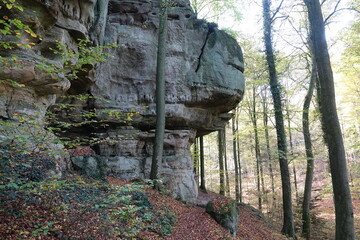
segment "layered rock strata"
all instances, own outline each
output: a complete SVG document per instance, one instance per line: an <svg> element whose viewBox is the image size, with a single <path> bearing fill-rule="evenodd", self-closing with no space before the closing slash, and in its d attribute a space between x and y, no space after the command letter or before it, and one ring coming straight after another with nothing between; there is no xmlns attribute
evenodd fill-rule
<svg viewBox="0 0 360 240"><path fill-rule="evenodd" d="M106 122L108 126L83 126L68 130L68 136L90 136L103 140L92 146L93 151L89 154L72 157L73 164L91 174L101 169L106 174L110 174L127 180L149 177L155 125L155 80L158 26L160 0L99 0L77 1L73 0L57 1L34 1L21 1L30 17L24 17L24 21L31 24L42 38L32 49L16 49L16 53L24 60L24 68L1 68L1 75L27 85L23 88L17 88L4 84L0 84L0 117L10 120L13 113L20 112L27 113L40 112L40 116L44 116L46 109L56 102L66 102L62 95L86 93L92 96L91 100L84 102L78 111L89 111L94 113L95 122ZM232 116L228 112L236 106L242 98L244 88L242 52L235 40L215 25L196 18L187 0L174 0L168 15L168 32L166 62L166 131L164 143L164 157L160 167L160 172L171 195L184 201L193 201L197 195L197 188L193 172L193 163L190 153L190 146L196 137L221 129ZM45 74L34 67L39 60L43 58L59 63L61 59L49 49L57 39L68 47L76 51L79 38L92 40L94 44L103 45L116 42L120 47L109 49L109 53L114 57L103 63L90 67L76 79L68 79L59 73ZM131 119L121 117L130 113ZM77 119L68 121L82 121ZM34 10L36 14L30 13Z"/></svg>

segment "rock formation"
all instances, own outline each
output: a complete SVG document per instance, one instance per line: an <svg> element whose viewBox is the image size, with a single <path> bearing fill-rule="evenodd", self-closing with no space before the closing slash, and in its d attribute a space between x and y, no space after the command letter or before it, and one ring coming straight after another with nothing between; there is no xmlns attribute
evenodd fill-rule
<svg viewBox="0 0 360 240"><path fill-rule="evenodd" d="M1 52L2 56L9 56L14 53L20 58L22 66L4 67L0 69L0 79L11 79L27 86L22 88L15 88L5 83L0 83L0 118L11 120L14 113L38 114L42 118L49 107L56 102L66 103L71 100L60 97L85 93L92 96L90 100L81 102L81 106L75 111L87 111L93 113L94 123L106 122L107 126L84 125L67 130L67 136L90 136L105 141L98 141L87 154L74 154L71 158L75 167L85 169L89 173L98 171L100 167L105 174L110 174L126 180L149 177L155 124L155 79L157 38L160 0L65 0L61 1L37 0L19 0L25 9L21 19L33 29L41 38L32 49L18 48L14 50ZM164 142L164 158L159 171L171 195L184 201L193 201L197 195L197 188L193 172L193 162L190 155L190 146L195 138L222 128L232 116L228 112L236 106L242 97L244 88L242 52L235 40L223 31L217 29L216 25L197 19L190 7L188 0L174 0L168 15L168 46L166 58L166 130ZM55 48L55 41L59 41L68 48L77 51L78 39L91 39L94 44L103 45L116 42L119 46L108 50L113 57L107 61L93 66L86 66L87 71L80 72L77 79L68 79L62 72L45 73L36 67L43 58L55 64L62 64L61 57L53 53L49 48ZM66 120L73 122L84 120L72 116ZM124 118L127 114L131 114L131 120ZM1 13L11 15L3 9ZM10 36L2 36L3 41Z"/></svg>

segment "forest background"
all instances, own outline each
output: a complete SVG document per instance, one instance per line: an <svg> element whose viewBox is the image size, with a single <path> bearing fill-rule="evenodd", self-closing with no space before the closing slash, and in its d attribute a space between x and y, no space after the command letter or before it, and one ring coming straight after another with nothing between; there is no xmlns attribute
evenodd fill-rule
<svg viewBox="0 0 360 240"><path fill-rule="evenodd" d="M275 223L280 224L283 217L281 207L281 184L277 145L274 109L270 91L264 45L262 24L263 24L262 2L254 0L236 1L205 1L193 0L192 4L199 17L207 19L214 22L237 38L244 51L246 84L245 96L234 113L234 120L225 128L225 132L213 133L204 137L205 180L206 189L235 197L260 209ZM312 69L311 51L309 45L309 26L305 4L301 1L272 1L272 21L273 34L272 38L276 61L276 68L281 88L284 120L287 140L289 168L291 173L292 196L294 204L295 227L298 231L301 227L301 212L305 184L307 161L303 131L303 123L304 103L309 87ZM355 230L359 235L360 163L359 91L360 81L360 43L358 37L360 33L359 6L358 1L325 0L320 2L325 23L326 35L334 76L337 108L345 147L355 216ZM335 218L331 177L328 152L323 137L317 99L315 91L309 107L309 122L314 160L313 194L310 207L314 218L323 226L312 232L319 235L315 239L334 237ZM236 196L236 167L241 167L238 178L239 196ZM194 153L195 159L199 154L195 144ZM225 141L218 135L225 135ZM221 177L222 168L225 173Z"/></svg>

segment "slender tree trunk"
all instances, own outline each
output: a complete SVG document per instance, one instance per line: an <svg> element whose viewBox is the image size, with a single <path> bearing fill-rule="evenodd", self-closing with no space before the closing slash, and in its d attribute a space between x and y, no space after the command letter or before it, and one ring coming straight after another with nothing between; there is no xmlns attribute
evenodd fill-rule
<svg viewBox="0 0 360 240"><path fill-rule="evenodd" d="M272 42L272 20L270 16L270 0L263 0L263 7L264 29L264 35L266 58L268 66L270 82L270 87L273 98L275 114L276 129L277 135L278 151L281 175L282 186L283 208L283 225L282 232L291 237L296 238L295 233L292 206L291 190L290 177L288 165L287 154L287 150L286 137L284 123L282 109L281 94L276 72L275 63L275 59L273 51Z"/></svg>
<svg viewBox="0 0 360 240"><path fill-rule="evenodd" d="M263 166L263 162L262 159L259 163L260 168L260 172L261 186L262 196L264 197L263 199L263 203L264 201L267 205L268 201L267 194L265 189L264 174Z"/></svg>
<svg viewBox="0 0 360 240"><path fill-rule="evenodd" d="M240 140L238 135L236 136L237 150L237 156L238 164L239 182L239 199L241 203L243 201L242 194L242 167L241 162L240 145ZM237 117L236 122L236 128L239 129L239 121Z"/></svg>
<svg viewBox="0 0 360 240"><path fill-rule="evenodd" d="M203 192L207 192L206 190L205 173L204 153L203 137L202 135L199 140L200 146L200 188Z"/></svg>
<svg viewBox="0 0 360 240"><path fill-rule="evenodd" d="M310 207L311 197L313 177L314 168L314 164L312 146L309 123L309 110L315 86L315 83L317 78L317 74L315 62L313 57L312 65L311 76L309 87L304 101L302 118L303 132L307 162L306 176L305 180L304 193L302 208L302 219L303 223L302 230L302 236L307 239L310 239L311 235L311 228Z"/></svg>
<svg viewBox="0 0 360 240"><path fill-rule="evenodd" d="M269 132L268 119L268 111L266 101L266 97L265 95L263 102L263 120L265 136L266 145L267 155L268 159L270 176L271 182L271 187L274 203L276 199L275 191L274 178L272 163L271 151L270 146Z"/></svg>
<svg viewBox="0 0 360 240"><path fill-rule="evenodd" d="M225 194L225 185L224 166L223 149L222 144L223 146L223 140L222 135L223 137L222 130L219 130L218 133L218 141L219 159L219 170L220 186L220 190L219 194L224 196Z"/></svg>
<svg viewBox="0 0 360 240"><path fill-rule="evenodd" d="M354 228L354 219L351 194L350 191L344 145L336 108L335 94L333 74L325 36L325 28L320 3L318 0L304 0L308 10L308 16L310 25L311 39L313 46L318 76L317 91L319 106L321 121L324 134L324 138L328 148L333 189L336 221L336 240L355 239Z"/></svg>
<svg viewBox="0 0 360 240"><path fill-rule="evenodd" d="M157 58L156 81L156 122L155 141L153 149L152 164L151 166L150 179L158 179L158 166L162 161L163 150L163 146L165 127L165 66L166 48L167 26L167 3L162 1L161 2L161 7L159 28L158 43Z"/></svg>
<svg viewBox="0 0 360 240"><path fill-rule="evenodd" d="M237 141L236 143L237 138L236 136L237 130L235 126L235 118L237 118L237 112L235 109L234 113L235 113L233 118L232 121L232 134L233 140L232 138L233 144L233 155L235 170L235 193L236 201L238 202L240 201L239 182L239 171L238 167L237 150Z"/></svg>
<svg viewBox="0 0 360 240"><path fill-rule="evenodd" d="M225 172L225 176L226 184L225 189L227 197L228 196L230 196L230 185L228 169L227 162L227 158L226 141L226 127L224 127L223 132L223 151Z"/></svg>
<svg viewBox="0 0 360 240"><path fill-rule="evenodd" d="M193 171L196 176L198 176L199 168L199 153L198 138L195 138L193 148L194 164Z"/></svg>
<svg viewBox="0 0 360 240"><path fill-rule="evenodd" d="M258 202L258 207L260 211L262 208L262 195L261 191L260 172L260 167L261 161L259 139L258 135L257 120L256 105L255 86L253 86L252 91L252 98L250 116L251 114L251 119L253 127L254 135L255 146L256 166L256 176L257 182Z"/></svg>
<svg viewBox="0 0 360 240"><path fill-rule="evenodd" d="M291 123L289 107L289 101L287 101L286 108L286 112L288 127L289 138L290 148L290 154L292 158L294 158L293 143L292 138ZM293 159L292 162L293 169L294 183L295 190L296 202L298 201L299 197L298 192L297 179L295 163L295 159Z"/></svg>

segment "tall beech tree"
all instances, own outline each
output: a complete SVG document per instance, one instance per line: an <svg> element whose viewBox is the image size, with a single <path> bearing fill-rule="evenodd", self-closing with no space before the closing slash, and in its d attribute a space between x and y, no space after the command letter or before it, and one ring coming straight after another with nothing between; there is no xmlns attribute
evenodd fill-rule
<svg viewBox="0 0 360 240"><path fill-rule="evenodd" d="M167 26L167 13L168 5L167 0L160 0L161 8L160 12L160 16L158 40L157 58L156 79L156 123L155 140L153 150L152 162L150 175L150 179L158 179L158 166L162 161L163 150L163 146L165 127L165 66L166 48Z"/></svg>
<svg viewBox="0 0 360 240"><path fill-rule="evenodd" d="M333 74L325 35L325 25L319 0L304 0L308 10L308 16L310 27L310 33L312 45L314 50L314 54L318 77L317 86L317 92L320 115L324 137L328 150L333 189L336 221L336 232L335 236L336 240L346 240L355 239L354 228L354 219L351 195L349 185L347 165L343 140L340 124L338 118L336 106Z"/></svg>
<svg viewBox="0 0 360 240"><path fill-rule="evenodd" d="M278 154L280 167L282 187L283 209L283 225L282 232L290 237L295 238L294 221L292 207L291 189L290 178L287 155L287 149L286 136L282 109L281 94L281 88L280 88L276 70L275 59L272 40L272 24L278 11L279 11L281 4L271 16L271 0L262 0L263 10L264 38L266 59L268 67L270 87L274 105L276 130L277 136Z"/></svg>
<svg viewBox="0 0 360 240"><path fill-rule="evenodd" d="M314 159L312 147L311 134L310 136L309 112L311 101L313 94L317 78L317 74L315 62L314 57L312 57L311 68L311 74L309 86L305 98L303 106L302 120L303 134L304 138L307 163L305 182L304 190L304 194L302 206L302 219L303 223L302 230L302 236L306 238L306 239L310 239L311 235L311 229L310 206L313 179L314 165Z"/></svg>

